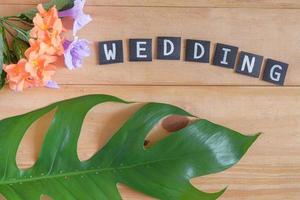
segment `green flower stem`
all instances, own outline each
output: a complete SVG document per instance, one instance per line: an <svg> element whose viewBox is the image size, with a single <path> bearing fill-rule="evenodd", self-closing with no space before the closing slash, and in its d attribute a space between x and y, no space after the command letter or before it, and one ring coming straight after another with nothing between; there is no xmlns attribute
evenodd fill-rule
<svg viewBox="0 0 300 200"><path fill-rule="evenodd" d="M0 17L0 21L4 21L14 19L20 19L16 16L3 16L5 17Z"/></svg>
<svg viewBox="0 0 300 200"><path fill-rule="evenodd" d="M12 28L16 33L16 37L17 37L22 40L26 42L30 41L29 40L29 31L28 31L25 29L20 27L15 24L8 21L4 21L4 23Z"/></svg>
<svg viewBox="0 0 300 200"><path fill-rule="evenodd" d="M8 54L9 48L6 34L4 33L6 32L10 34L12 38L13 36L14 38L14 36L10 30L1 22L0 21L0 26L6 31L4 32L3 33L3 39L2 37L3 41L1 41L5 44L2 44L6 46L6 52L4 52L2 53ZM10 56L6 56L4 60L4 63L11 63L11 59Z"/></svg>
<svg viewBox="0 0 300 200"><path fill-rule="evenodd" d="M21 31L25 31L25 30L14 24L9 22L6 20L3 22L8 25L9 26L10 26L15 29Z"/></svg>
<svg viewBox="0 0 300 200"><path fill-rule="evenodd" d="M14 36L14 34L2 23L4 22L0 20L0 27L4 28L7 33L9 33L13 38Z"/></svg>
<svg viewBox="0 0 300 200"><path fill-rule="evenodd" d="M17 16L6 16L4 17L0 17L0 21L4 21L2 22L9 21L13 21L22 23L31 27L33 27L33 23L32 23L25 21L21 18Z"/></svg>
<svg viewBox="0 0 300 200"><path fill-rule="evenodd" d="M10 37L15 37L15 35L10 31L8 27L3 24L2 25L3 29L4 28L7 33L10 33L8 34L12 36Z"/></svg>
<svg viewBox="0 0 300 200"><path fill-rule="evenodd" d="M5 19L18 18L20 17L16 16L3 16L5 17L0 17L0 18Z"/></svg>
<svg viewBox="0 0 300 200"><path fill-rule="evenodd" d="M14 19L16 18L7 19L10 21L20 22L21 23L28 26L33 27L33 24L29 22L23 20L19 18Z"/></svg>

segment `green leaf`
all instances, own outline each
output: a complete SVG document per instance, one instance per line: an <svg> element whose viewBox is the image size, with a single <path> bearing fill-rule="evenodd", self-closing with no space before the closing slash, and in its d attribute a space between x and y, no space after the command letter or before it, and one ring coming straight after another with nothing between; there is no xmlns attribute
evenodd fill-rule
<svg viewBox="0 0 300 200"><path fill-rule="evenodd" d="M0 89L2 89L5 84L6 74L3 69L3 65L5 62L5 53L7 50L6 40L5 35L5 30L2 24L0 24Z"/></svg>
<svg viewBox="0 0 300 200"><path fill-rule="evenodd" d="M29 44L26 42L18 38L14 38L13 41L13 46L14 52L17 57L18 61L19 60L25 57L25 55L24 55L26 50L29 48Z"/></svg>
<svg viewBox="0 0 300 200"><path fill-rule="evenodd" d="M15 30L17 34L16 37L28 43L30 38L30 31L23 30L22 28L18 27L13 24L7 22L13 30Z"/></svg>
<svg viewBox="0 0 300 200"><path fill-rule="evenodd" d="M0 192L9 200L38 200L41 194L47 195L56 200L121 200L116 184L121 183L155 198L166 200L210 200L217 199L224 191L213 193L206 193L194 188L190 182L191 178L220 172L236 164L246 152L258 136L246 136L229 129L205 120L200 119L164 139L147 149L143 146L145 138L149 131L165 117L171 115L192 116L180 108L171 105L158 103L147 103L128 119L103 148L87 161L81 162L77 155L77 144L82 124L87 112L96 105L107 102L129 103L115 97L106 95L89 95L59 102L26 114L5 119L0 121ZM50 111L56 111L44 140L38 160L32 168L25 170L18 169L16 162L16 152L27 129L34 122Z"/></svg>
<svg viewBox="0 0 300 200"><path fill-rule="evenodd" d="M74 0L51 0L50 2L43 4L44 8L47 9L51 8L54 5L56 5L56 7L59 11L64 10L70 8L74 5ZM23 13L19 14L18 18L19 17L24 20L29 22L33 22L32 21L35 16L37 12L37 10L38 9L34 8Z"/></svg>
<svg viewBox="0 0 300 200"><path fill-rule="evenodd" d="M15 29L17 33L16 37L28 43L30 38L30 34L29 31L24 30L20 29Z"/></svg>
<svg viewBox="0 0 300 200"><path fill-rule="evenodd" d="M12 50L9 50L9 56L8 54L7 58L10 62L11 63L17 63L19 59L17 57L15 54L16 53Z"/></svg>
<svg viewBox="0 0 300 200"><path fill-rule="evenodd" d="M4 61L4 53L5 43L3 35L4 35L4 27L0 25L0 75L2 74Z"/></svg>
<svg viewBox="0 0 300 200"><path fill-rule="evenodd" d="M0 76L0 88L1 90L4 86L6 82L6 72L4 71L3 70Z"/></svg>

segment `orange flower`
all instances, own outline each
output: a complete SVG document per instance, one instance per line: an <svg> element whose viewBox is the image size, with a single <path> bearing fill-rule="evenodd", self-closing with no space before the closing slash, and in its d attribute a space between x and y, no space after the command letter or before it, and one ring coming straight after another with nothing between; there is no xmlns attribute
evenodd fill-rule
<svg viewBox="0 0 300 200"><path fill-rule="evenodd" d="M63 55L64 51L63 44L63 40L59 35L54 37L47 36L45 37L43 42L46 44L46 47L52 49L52 51L54 51L56 55L60 56ZM54 55L53 53L52 55Z"/></svg>
<svg viewBox="0 0 300 200"><path fill-rule="evenodd" d="M58 12L56 8L56 6L54 6L48 11L46 11L40 3L37 7L39 13L37 13L33 20L35 26L31 31L31 37L35 38L44 39L45 35L49 34L52 35L56 35L60 34L63 30L62 20L58 17Z"/></svg>
<svg viewBox="0 0 300 200"><path fill-rule="evenodd" d="M16 64L4 65L3 68L7 74L7 78L9 81L9 86L12 90L19 91L17 92L23 91L24 88L28 88L32 87L36 85L34 78L32 77L30 73L25 70L25 66L27 62L27 60L26 59L22 59Z"/></svg>
<svg viewBox="0 0 300 200"><path fill-rule="evenodd" d="M28 62L25 65L25 70L38 80L39 85L44 85L49 81L50 81L52 76L55 74L56 68L52 63L54 63L57 59L57 57L53 56L46 55L30 54L32 55L28 58Z"/></svg>
<svg viewBox="0 0 300 200"><path fill-rule="evenodd" d="M41 4L37 6L39 13L38 12L33 20L35 26L30 33L33 38L29 40L30 47L26 50L25 55L26 59L21 59L17 64L13 64L4 66L4 69L7 73L7 79L9 83L10 88L17 91L21 91L25 88L33 87L44 86L50 81L52 77L55 73L56 69L55 65L52 64L56 62L58 56L64 53L63 43L63 39L60 35L64 29L63 28L61 20L59 19L57 10L55 6L54 6L48 11L45 10Z"/></svg>
<svg viewBox="0 0 300 200"><path fill-rule="evenodd" d="M37 11L38 9L39 14L41 14L41 16L47 18L49 23L51 22L50 20L54 18L54 20L58 18L58 12L56 8L56 5L55 5L50 9L48 10L50 11L45 10L42 4L38 4L37 7Z"/></svg>
<svg viewBox="0 0 300 200"><path fill-rule="evenodd" d="M42 41L31 39L29 41L30 47L25 51L25 55L28 59L32 54L43 55L45 54L50 55L55 55L57 50L53 47L49 45Z"/></svg>
<svg viewBox="0 0 300 200"><path fill-rule="evenodd" d="M55 54L60 55L64 54L63 53L63 47L62 43L63 39L60 35L64 30L61 19L58 16L58 12L55 6L54 6L48 11L47 11L43 8L42 4L39 4L37 8L38 8L39 14L38 12L33 20L35 26L34 27L31 31L30 33L31 37L43 42L42 44L46 43L46 47L51 49L51 53L53 53L49 55L54 55L53 51L55 50Z"/></svg>

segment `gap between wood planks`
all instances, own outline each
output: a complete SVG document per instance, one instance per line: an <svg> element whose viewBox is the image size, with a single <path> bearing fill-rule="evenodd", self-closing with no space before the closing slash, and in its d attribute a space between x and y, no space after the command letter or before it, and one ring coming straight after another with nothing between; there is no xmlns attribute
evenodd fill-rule
<svg viewBox="0 0 300 200"><path fill-rule="evenodd" d="M217 85L213 84L193 85L186 84L188 85L182 84L162 84L164 85L158 84L116 84L108 84L105 83L101 84L58 84L61 86L107 86L112 87L116 86L116 87L120 86L129 87L169 87L243 87L243 88L247 87L256 88L254 87L263 88L295 88L299 87L300 89L300 85L289 85L283 86L271 85Z"/></svg>
<svg viewBox="0 0 300 200"><path fill-rule="evenodd" d="M121 5L123 4L117 5L103 4L99 5L93 4L88 4L87 2L87 7L126 7L130 8L131 7L136 8L134 7L149 8L159 8L157 7L166 8L187 8L191 9L206 8L216 9L221 8L227 8L246 9L268 9L272 10L272 9L276 10L281 9L285 10L300 9L300 4L294 7L295 6L291 6L283 7L279 5L275 5L269 6L268 5L262 6L252 6L254 5L246 6L241 6L243 5L237 6L228 6L222 5L218 6L214 5L210 6L203 6L199 5L193 6L173 5ZM31 3L27 4L11 3L7 2L9 3L0 3L0 7L1 5L6 6L14 6L12 5L21 6L35 6L38 4Z"/></svg>

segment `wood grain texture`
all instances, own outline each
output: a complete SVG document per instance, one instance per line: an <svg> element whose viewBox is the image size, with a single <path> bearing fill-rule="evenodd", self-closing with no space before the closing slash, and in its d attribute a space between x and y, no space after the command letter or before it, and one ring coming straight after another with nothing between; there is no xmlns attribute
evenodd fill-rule
<svg viewBox="0 0 300 200"><path fill-rule="evenodd" d="M221 199L274 200L291 199L298 200L300 195L300 159L299 155L300 147L300 89L292 87L281 88L263 87L199 86L192 87L166 86L89 86L63 86L59 91L53 90L38 89L19 94L12 93L7 90L1 91L0 118L23 113L59 100L86 94L105 93L115 95L128 100L143 102L154 101L171 103L179 106L198 116L229 127L247 134L262 132L261 136L242 160L233 168L222 173L194 179L193 183L198 187L207 191L216 191L227 186L228 190ZM83 124L88 124L82 133L86 136L81 138L79 144L79 153L86 158L97 150L97 143L101 140L107 140L110 136L134 110L128 111L124 107L107 105L97 108ZM32 141L27 148L23 148L20 157L25 157L21 165L25 167L30 165L34 161L30 156L34 144ZM127 199L144 199L140 195L131 193L126 187L122 186L122 190Z"/></svg>
<svg viewBox="0 0 300 200"><path fill-rule="evenodd" d="M153 101L171 103L179 106L198 116L229 127L247 134L263 132L261 136L241 161L235 167L222 173L196 179L192 181L198 188L207 191L217 191L227 186L228 190L221 199L228 200L300 200L300 86L300 25L300 1L296 0L169 0L87 0L86 12L92 15L94 21L80 32L80 37L86 38L92 41L92 56L85 61L84 68L70 72L64 68L59 69L55 78L61 85L61 90L34 89L21 93L13 93L6 88L0 92L0 118L3 118L24 113L56 101L86 94L103 93L115 95L128 100L143 102ZM261 80L237 74L230 70L213 66L209 64L198 64L181 61L159 61L154 59L151 63L135 63L127 61L127 38L149 37L155 41L156 36L180 36L184 39L200 39L212 41L212 49L217 42L239 46L241 50L259 54L286 62L290 64L285 87L275 87ZM107 104L94 109L86 118L78 145L78 154L81 159L86 159L102 146L139 105L127 107ZM46 119L31 128L28 135L21 144L16 161L20 167L28 167L33 164L39 151L43 135L42 128L48 124ZM125 45L125 63L100 67L97 62L97 41L111 40L122 39ZM32 7L39 0L0 0L0 15L11 15ZM151 199L122 185L119 187L125 200L146 200Z"/></svg>
<svg viewBox="0 0 300 200"><path fill-rule="evenodd" d="M269 58L286 62L290 64L286 80L286 85L299 85L300 66L300 26L296 24L300 21L299 9L259 9L237 8L184 8L148 7L100 7L90 6L85 10L94 17L93 22L80 32L80 37L86 38L92 41L92 56L84 63L85 69L74 71L69 71L65 68L59 70L55 78L60 84L88 84L165 85L272 85L259 79L237 74L232 70L205 64L184 62L184 44L183 44L181 61L164 61L154 59L151 63L139 62L128 62L128 56L127 39L132 38L139 38L144 37L153 38L154 50L156 49L155 41L156 36L180 36L184 39L200 39L212 41L212 52L216 42L239 46L241 50L259 54ZM124 41L125 63L114 65L98 65L98 56L97 41L121 39ZM6 15L25 10L28 6L6 6L0 6L0 13ZM93 30L97 26L97 31Z"/></svg>
<svg viewBox="0 0 300 200"><path fill-rule="evenodd" d="M214 8L227 7L240 8L238 7L255 8L300 8L300 2L296 0L232 0L228 1L220 0L162 0L164 1L158 0L88 0L87 3L88 5L107 6L135 6L152 7L157 6L162 7L160 6L169 7L212 7ZM24 0L21 4L27 5L25 4L33 5L42 2L48 2L45 0ZM20 4L20 1L16 0L0 0L0 4Z"/></svg>

